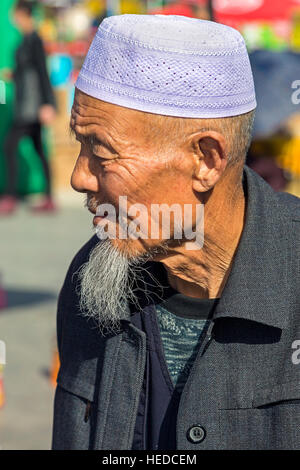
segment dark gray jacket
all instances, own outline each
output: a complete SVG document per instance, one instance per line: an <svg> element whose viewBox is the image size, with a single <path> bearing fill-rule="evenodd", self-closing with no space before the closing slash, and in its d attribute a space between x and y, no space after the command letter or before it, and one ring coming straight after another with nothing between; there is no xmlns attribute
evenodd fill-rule
<svg viewBox="0 0 300 470"><path fill-rule="evenodd" d="M259 176L246 167L244 173L247 204L246 222L230 275L214 315L213 337L207 338L195 361L181 398L177 421L177 450L221 449L300 449L300 370L295 341L300 340L300 200L288 195L275 193ZM146 348L146 335L129 322L124 322L124 330L116 336L103 337L80 315L73 273L87 260L89 252L98 240L95 235L77 254L70 267L60 294L58 308L58 341L61 363L55 400L53 438L53 449L131 449L138 404L145 366ZM188 430L195 424L201 425L206 431L205 439L196 444L189 440ZM87 413L90 407L89 420Z"/></svg>

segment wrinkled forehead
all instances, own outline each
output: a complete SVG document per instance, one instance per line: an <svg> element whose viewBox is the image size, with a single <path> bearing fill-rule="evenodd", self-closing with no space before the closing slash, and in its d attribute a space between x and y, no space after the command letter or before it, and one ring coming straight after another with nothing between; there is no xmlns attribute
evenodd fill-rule
<svg viewBox="0 0 300 470"><path fill-rule="evenodd" d="M75 94L70 119L70 128L81 134L95 134L102 131L118 139L124 134L129 133L131 128L134 124L134 115L128 116L128 109L127 112L127 116L125 116L124 111L120 106L109 103L88 95L75 88Z"/></svg>
<svg viewBox="0 0 300 470"><path fill-rule="evenodd" d="M166 128L168 117L124 107L112 103L106 102L91 96L75 88L75 94L71 112L71 127L78 125L98 124L117 133L122 134L140 133L145 135L156 128Z"/></svg>
<svg viewBox="0 0 300 470"><path fill-rule="evenodd" d="M74 99L72 107L72 114L81 116L85 117L90 114L91 115L100 115L101 113L105 113L109 114L113 116L118 114L122 112L121 107L101 100L93 97L83 92L76 88L75 87L75 92Z"/></svg>
<svg viewBox="0 0 300 470"><path fill-rule="evenodd" d="M75 87L75 94L73 103L72 108L72 114L84 117L91 116L106 117L112 120L117 119L126 119L127 122L142 122L147 120L147 115L150 113L146 113L114 104L104 101L86 94Z"/></svg>

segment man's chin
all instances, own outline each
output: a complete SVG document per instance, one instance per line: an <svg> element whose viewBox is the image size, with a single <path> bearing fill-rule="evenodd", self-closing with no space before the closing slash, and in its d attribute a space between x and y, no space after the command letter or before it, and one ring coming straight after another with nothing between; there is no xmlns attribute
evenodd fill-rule
<svg viewBox="0 0 300 470"><path fill-rule="evenodd" d="M143 244L141 240L139 239L136 240L132 239L111 239L110 242L113 247L118 250L121 254L125 256L129 259L137 258L138 257L142 257L148 254L149 250L147 246Z"/></svg>
<svg viewBox="0 0 300 470"><path fill-rule="evenodd" d="M143 239L132 239L111 239L110 242L112 246L116 249L123 255L127 257L127 259L142 258L153 259L157 256L165 256L167 251L167 243L159 240Z"/></svg>

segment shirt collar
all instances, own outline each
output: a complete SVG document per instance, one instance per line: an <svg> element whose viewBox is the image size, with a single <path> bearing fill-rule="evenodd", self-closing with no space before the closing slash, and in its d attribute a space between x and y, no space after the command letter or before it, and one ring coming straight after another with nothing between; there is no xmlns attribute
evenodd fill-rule
<svg viewBox="0 0 300 470"><path fill-rule="evenodd" d="M277 193L255 173L245 165L243 178L246 200L246 219L241 239L234 258L232 268L224 289L219 303L216 308L214 318L227 317L241 318L258 322L271 326L282 328L286 326L288 319L287 315L289 298L288 293L288 252L289 248L288 237L290 231L287 227L288 220L283 212L279 202Z"/></svg>

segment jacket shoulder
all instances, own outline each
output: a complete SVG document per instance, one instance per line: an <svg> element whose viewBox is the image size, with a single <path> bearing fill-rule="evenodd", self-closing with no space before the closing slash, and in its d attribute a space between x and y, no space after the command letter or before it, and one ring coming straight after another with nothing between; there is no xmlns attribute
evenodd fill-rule
<svg viewBox="0 0 300 470"><path fill-rule="evenodd" d="M297 221L300 221L300 198L288 193L277 193L277 198L283 212L283 214Z"/></svg>

